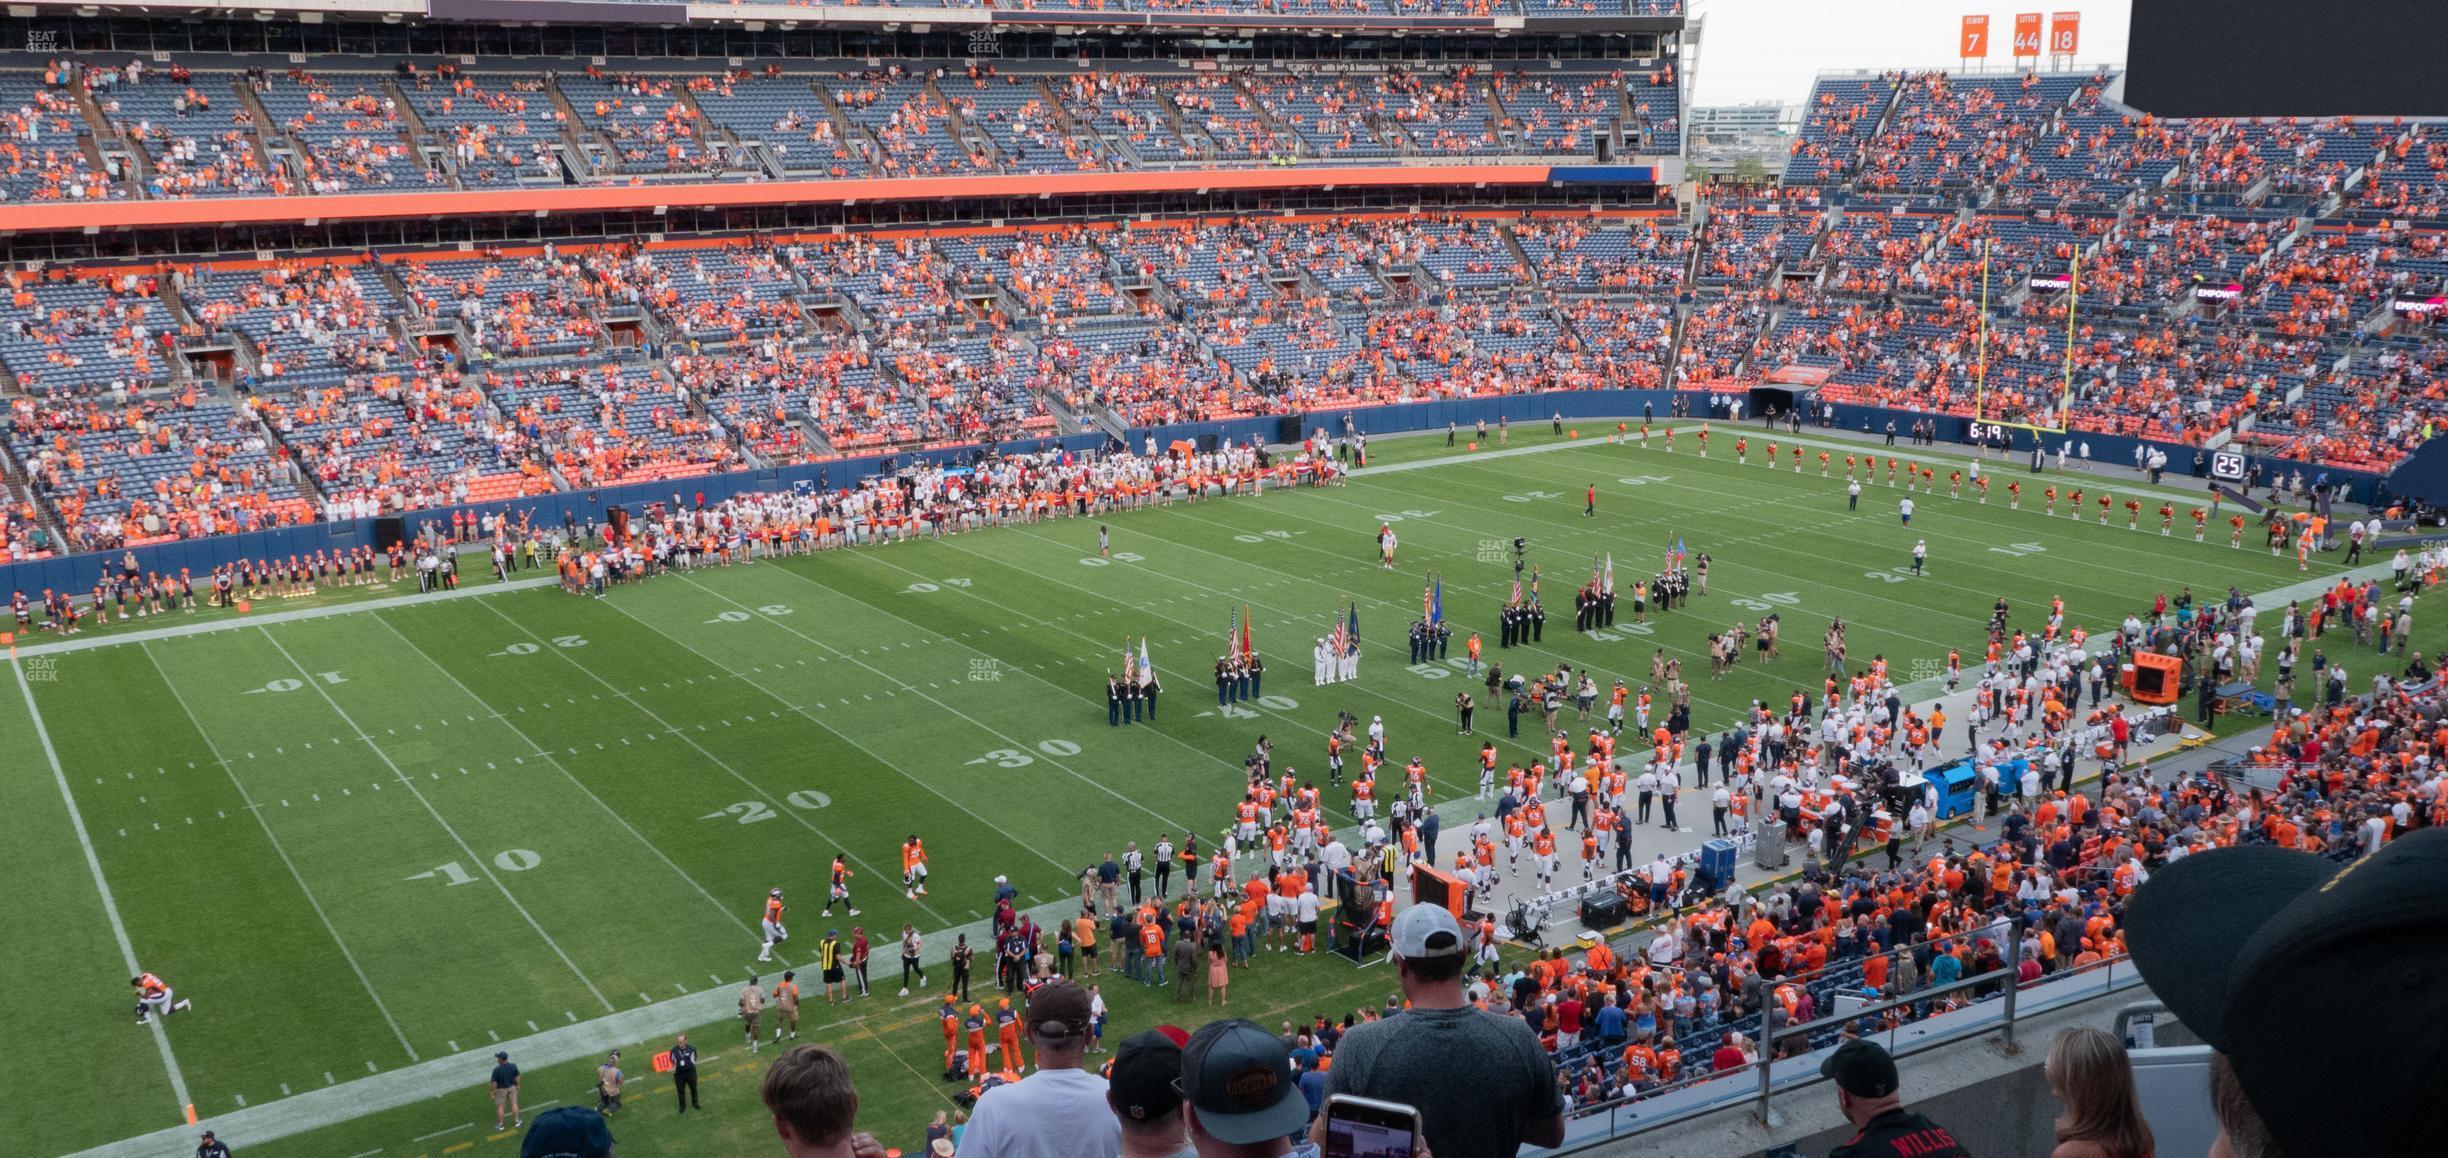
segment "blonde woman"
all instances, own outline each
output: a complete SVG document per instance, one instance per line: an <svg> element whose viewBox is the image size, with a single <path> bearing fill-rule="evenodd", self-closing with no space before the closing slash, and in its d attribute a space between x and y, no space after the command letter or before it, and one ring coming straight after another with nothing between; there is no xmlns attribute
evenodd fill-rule
<svg viewBox="0 0 2448 1158"><path fill-rule="evenodd" d="M2057 1143L2050 1158L2154 1158L2155 1144L2151 1129L2139 1109L2131 1064L2122 1043L2114 1036L2097 1028L2079 1027L2061 1032L2052 1043L2043 1067L2053 1093L2065 1108L2054 1124Z"/></svg>

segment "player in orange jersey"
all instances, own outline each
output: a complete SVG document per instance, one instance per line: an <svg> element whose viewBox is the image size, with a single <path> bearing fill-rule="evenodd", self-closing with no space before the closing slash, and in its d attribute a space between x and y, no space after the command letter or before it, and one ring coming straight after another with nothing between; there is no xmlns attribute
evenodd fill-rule
<svg viewBox="0 0 2448 1158"><path fill-rule="evenodd" d="M770 891L762 921L763 938L759 958L760 962L771 960L771 953L775 945L787 940L788 934L783 922L785 907L782 888L775 888Z"/></svg>
<svg viewBox="0 0 2448 1158"><path fill-rule="evenodd" d="M830 870L828 897L823 913L824 917L831 917L834 904L846 906L849 916L860 916L860 911L851 901L847 880L854 874L847 864L846 853L837 853Z"/></svg>
<svg viewBox="0 0 2448 1158"><path fill-rule="evenodd" d="M169 1012L192 1010L192 1001L184 999L175 999L172 989L156 975L150 972L143 972L130 980L137 996L135 1015L137 1025L147 1024L152 1016L157 1015L166 1018Z"/></svg>
<svg viewBox="0 0 2448 1158"><path fill-rule="evenodd" d="M928 871L927 855L920 837L912 833L902 847L902 864L904 873L905 897L912 899L927 893L926 882Z"/></svg>

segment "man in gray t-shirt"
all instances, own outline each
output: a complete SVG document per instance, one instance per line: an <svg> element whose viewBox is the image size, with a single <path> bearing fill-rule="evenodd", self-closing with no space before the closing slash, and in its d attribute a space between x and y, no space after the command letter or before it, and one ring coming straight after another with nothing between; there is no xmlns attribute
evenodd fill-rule
<svg viewBox="0 0 2448 1158"><path fill-rule="evenodd" d="M1407 909L1392 923L1391 940L1402 988L1411 1009L1385 1019L1356 1026L1340 1039L1328 1075L1330 1091L1410 1105L1420 1111L1427 1148L1439 1158L1509 1158L1524 1144L1557 1147L1565 1135L1562 1104L1553 1064L1525 1022L1481 1011L1465 1002L1461 977L1468 943L1452 914L1436 906L1420 904ZM1312 1136L1323 1144L1325 1117L1318 1117Z"/></svg>

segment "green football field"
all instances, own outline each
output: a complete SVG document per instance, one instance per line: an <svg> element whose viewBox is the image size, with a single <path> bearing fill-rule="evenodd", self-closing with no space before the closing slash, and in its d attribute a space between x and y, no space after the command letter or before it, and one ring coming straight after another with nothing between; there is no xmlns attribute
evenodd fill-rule
<svg viewBox="0 0 2448 1158"><path fill-rule="evenodd" d="M1113 514L1113 559L1096 557L1096 520L1065 520L657 578L592 601L541 586L420 602L323 597L334 615L264 619L317 601L150 621L100 647L20 649L0 737L19 758L0 787L0 866L16 882L14 951L0 967L0 1034L30 1057L0 1118L14 1153L66 1153L218 1115L697 996L712 1114L675 1120L653 1081L615 1128L636 1153L742 1153L768 1131L752 1104L756 1066L716 1017L756 957L758 908L769 887L790 892L793 962L805 963L827 925L873 936L879 997L834 1018L817 1002L808 1024L849 1051L867 1103L861 1125L910 1150L926 1117L950 1106L925 995L897 1001L893 939L906 921L930 935L930 961L990 907L992 877L1007 873L1029 901L1058 901L1103 853L1196 828L1210 845L1240 794L1242 756L1262 732L1294 766L1317 764L1337 709L1385 717L1393 757L1424 756L1439 796L1469 794L1479 739L1505 731L1501 706L1481 709L1477 737L1456 735L1450 667L1405 668L1404 636L1429 570L1442 572L1447 617L1487 636L1487 656L1524 671L1567 662L1640 685L1655 647L1684 659L1698 729L1723 728L1749 701L1817 684L1827 617L1845 618L1856 664L1882 652L1904 680L1930 675L1951 644L1975 663L1991 601L2007 596L2026 625L2058 594L2073 621L2102 629L2163 590L2272 592L2307 578L2263 549L2158 536L2151 490L2141 534L2113 525L2042 516L2037 492L2010 513L2000 477L1987 505L1926 494L1908 531L1883 483L1848 514L1839 478L1759 467L1735 465L1723 430L1714 457L1552 438L1520 431L1509 455L1446 449L1440 437L1382 442L1386 470L1338 487ZM492 1130L474 1063L458 1093L331 1124L243 1151L256 1154L514 1153ZM1571 631L1571 589L1610 551L1625 590L1677 539L1715 559L1710 593L1683 610L1592 637ZM1237 979L1233 1011L1273 1020L1383 1000L1390 976L1284 956ZM1517 535L1543 570L1550 618L1540 646L1501 652L1493 630ZM1143 636L1168 687L1156 723L1108 728L1101 680ZM1245 605L1272 670L1257 704L1220 712L1207 671ZM1703 637L1775 609L1789 625L1783 660L1709 680ZM1312 687L1307 652L1343 600L1357 600L1366 656L1357 683ZM130 1024L129 957L197 1003L155 1032ZM898 844L915 831L933 855L933 893L910 902L898 888ZM591 1061L531 1071L529 1103L580 1098ZM862 917L820 917L828 862L847 853ZM1179 1016L1153 996L1107 987L1121 1033ZM1386 521L1401 535L1399 571L1379 569L1373 534ZM1913 538L1929 539L1929 575L1908 574ZM633 1078L667 1035L624 1051ZM1529 729L1507 757L1544 752Z"/></svg>

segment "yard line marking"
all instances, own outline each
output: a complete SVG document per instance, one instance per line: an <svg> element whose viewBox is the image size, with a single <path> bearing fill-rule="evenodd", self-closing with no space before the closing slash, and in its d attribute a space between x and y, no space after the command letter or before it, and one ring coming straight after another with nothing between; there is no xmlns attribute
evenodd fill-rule
<svg viewBox="0 0 2448 1158"><path fill-rule="evenodd" d="M282 1096L287 1097L292 1093L289 1085L285 1083L281 1083L279 1087L281 1091Z"/></svg>
<svg viewBox="0 0 2448 1158"><path fill-rule="evenodd" d="M369 1073L378 1073L379 1070L375 1062L368 1060L366 1064Z"/></svg>
<svg viewBox="0 0 2448 1158"><path fill-rule="evenodd" d="M733 1016L732 989L711 973L713 988L550 1030L536 1029L535 1036L504 1041L473 1056L443 1057L340 1084L326 1073L327 1088L217 1116L198 1123L222 1134L270 1141L394 1108L428 1102L466 1088L467 1074L489 1066L495 1050L510 1052L529 1070L582 1058L598 1059L614 1044L657 1039ZM151 1158L192 1149L195 1127L181 1125L123 1139L84 1151L81 1158ZM948 944L954 931L967 931L974 939L988 933L982 920L961 927L948 926L928 935L931 941ZM701 1063L711 1067L744 1056L733 1050L701 1055ZM1077 902L1059 901L1028 914L1043 923L1054 919L1060 906ZM857 1024L859 1018L846 1018L815 1026L816 1034ZM560 1098L526 1102L526 1110L539 1111L560 1104ZM759 1068L759 1061L743 1061L747 1070ZM772 970L788 968L788 963L775 963Z"/></svg>
<svg viewBox="0 0 2448 1158"><path fill-rule="evenodd" d="M644 991L640 991L639 994L641 1001L649 1003L653 1001L652 997Z"/></svg>
<svg viewBox="0 0 2448 1158"><path fill-rule="evenodd" d="M530 1019L526 1023L532 1032L540 1032L540 1028L535 1020Z"/></svg>
<svg viewBox="0 0 2448 1158"><path fill-rule="evenodd" d="M494 1042L499 1042L501 1039L497 1033L488 1029L487 1032L490 1039Z"/></svg>
<svg viewBox="0 0 2448 1158"><path fill-rule="evenodd" d="M849 744L882 766L909 780L914 784L935 795L961 812L1011 841L1014 845L1054 866L1067 876L1071 870L1065 863L1045 854L1033 845L1020 839L1002 826L980 814L953 796L944 793L938 789L904 770L897 764L885 759L862 741L840 730L817 721L813 712L793 704L776 692L751 678L748 683L777 702L782 704L829 733ZM657 627L640 617L613 603L613 607L637 622L683 648L711 661L713 658L686 641ZM685 575L680 575L680 580L743 608L747 606L704 587ZM918 905L939 921L944 919L942 914L923 901L918 901ZM776 625L812 643L817 641L776 620ZM870 667L869 671L880 676L884 674ZM1011 743L1016 747L1017 743L1004 736L1007 743ZM991 734L1001 735L985 728ZM972 725L977 722L971 719Z"/></svg>
<svg viewBox="0 0 2448 1158"><path fill-rule="evenodd" d="M48 761L104 909L130 975L142 973L128 933L71 790L63 768L21 664L12 655L11 666L42 749ZM176 1103L191 1117L193 1102L162 1025L164 1018L154 1017L147 1021L167 1074Z"/></svg>
<svg viewBox="0 0 2448 1158"><path fill-rule="evenodd" d="M490 860L480 857L380 745L357 724L319 682L267 628L262 631L264 638L298 670L346 727L357 732L366 745L401 781L483 876L497 888L512 907L553 952L610 1012L614 1008L610 1002L514 895L492 870Z"/></svg>
<svg viewBox="0 0 2448 1158"><path fill-rule="evenodd" d="M447 1042L450 1052L455 1053L459 1052L459 1044L454 1040Z"/></svg>
<svg viewBox="0 0 2448 1158"><path fill-rule="evenodd" d="M366 1151L350 1156L350 1158L370 1158L383 1152L382 1148L375 1149Z"/></svg>
<svg viewBox="0 0 2448 1158"><path fill-rule="evenodd" d="M1187 830L1192 827L1167 817L1096 779L1086 776L1070 766L1066 760L1044 757L1055 767L1073 777L1106 793L1170 827ZM919 697L927 700L951 715L960 719L1015 748L1026 747L1023 743L1014 739L1010 735L971 716L952 705L922 692L915 692ZM838 658L849 658L836 648L786 622L775 620L774 624L784 631L820 648L834 652ZM689 576L681 575L682 581L745 610L749 606L708 587ZM779 568L779 573L791 576L811 586L822 587L816 581L787 568ZM896 678L867 664L853 660L879 678L892 680ZM1044 859L1062 868L1062 863L1038 853ZM901 619L888 612L879 612L890 618Z"/></svg>
<svg viewBox="0 0 2448 1158"><path fill-rule="evenodd" d="M233 1098L238 1107L243 1108L247 1105L246 1101L243 1095L234 1093Z"/></svg>
<svg viewBox="0 0 2448 1158"><path fill-rule="evenodd" d="M331 1072L326 1071L324 1076L327 1086L336 1084L335 1078Z"/></svg>
<svg viewBox="0 0 2448 1158"><path fill-rule="evenodd" d="M601 684L666 732L676 736L710 762L756 793L779 812L792 816L810 832L838 848L844 847L815 826L799 809L784 807L784 803L764 787L743 774L728 762L715 755L653 709L613 685L569 654L567 649L549 648L550 652L558 656L575 669ZM617 601L606 600L601 602L667 639L694 653L694 648L621 608ZM479 604L492 610L508 624L542 643L542 638L522 623L488 604ZM860 856L852 859L881 877L887 875ZM918 902L920 908L939 921L944 920L943 915L923 902ZM738 922L738 916L726 907L725 912ZM887 767L896 767L878 758ZM700 658L712 659L699 652ZM722 984L718 976L715 984Z"/></svg>
<svg viewBox="0 0 2448 1158"><path fill-rule="evenodd" d="M448 1128L413 1138L412 1143L421 1143L459 1131L473 1128L476 1123L470 1122Z"/></svg>
<svg viewBox="0 0 2448 1158"><path fill-rule="evenodd" d="M1163 731L1155 734L1162 736L1177 746L1185 748L1200 758L1208 760L1230 767L1239 768L1226 759ZM1057 691L1071 696L1093 706L1095 701L1086 695L1063 685L1054 683L1039 676L1032 676L1031 678ZM978 594L974 589L962 588L961 592L987 605L1012 614L1018 614L1018 610ZM921 630L926 630L923 625L878 608L881 613L890 616ZM918 573L884 560L879 557L874 557L893 569L915 577ZM1090 638L1086 634L1075 629L1067 628L1053 628L1085 640ZM1051 580L1061 585L1069 586L1095 597L1095 592L1058 580ZM1091 662L1094 657L1081 657L1081 662Z"/></svg>

